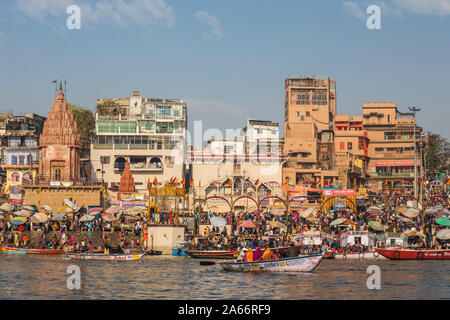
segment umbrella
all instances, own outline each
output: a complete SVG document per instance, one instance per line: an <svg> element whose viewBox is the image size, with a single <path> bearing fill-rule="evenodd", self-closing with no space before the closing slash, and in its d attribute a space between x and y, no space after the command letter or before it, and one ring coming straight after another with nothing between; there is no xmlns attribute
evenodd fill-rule
<svg viewBox="0 0 450 320"><path fill-rule="evenodd" d="M64 218L67 213L68 212L63 212L58 214L54 216L53 216L52 220L58 220Z"/></svg>
<svg viewBox="0 0 450 320"><path fill-rule="evenodd" d="M413 208L408 208L405 212L401 213L405 216L410 218L414 218L418 216L420 212L417 209Z"/></svg>
<svg viewBox="0 0 450 320"><path fill-rule="evenodd" d="M240 223L239 227L246 228L256 228L256 223L250 220L247 220L245 221L241 223Z"/></svg>
<svg viewBox="0 0 450 320"><path fill-rule="evenodd" d="M112 206L108 208L107 208L105 212L110 214L114 214L118 213L121 209L121 207L119 206Z"/></svg>
<svg viewBox="0 0 450 320"><path fill-rule="evenodd" d="M333 209L342 209L347 207L343 202L339 201L335 203L333 207Z"/></svg>
<svg viewBox="0 0 450 320"><path fill-rule="evenodd" d="M446 218L440 217L442 218L436 218L435 221L437 224L445 226L450 226L450 220Z"/></svg>
<svg viewBox="0 0 450 320"><path fill-rule="evenodd" d="M46 205L45 204L42 208L47 211L53 211L53 210L50 206Z"/></svg>
<svg viewBox="0 0 450 320"><path fill-rule="evenodd" d="M300 215L301 217L306 218L313 214L314 213L316 209L314 208L308 208L304 210L300 213Z"/></svg>
<svg viewBox="0 0 450 320"><path fill-rule="evenodd" d="M93 215L83 215L85 216L81 217L79 221L84 222L91 221L95 219L95 216Z"/></svg>
<svg viewBox="0 0 450 320"><path fill-rule="evenodd" d="M0 210L4 211L8 211L8 213L11 209L11 207L10 203L6 203L8 202L4 203L0 206Z"/></svg>
<svg viewBox="0 0 450 320"><path fill-rule="evenodd" d="M404 217L400 217L400 220L406 223L414 223L411 219Z"/></svg>
<svg viewBox="0 0 450 320"><path fill-rule="evenodd" d="M443 211L443 207L439 205L431 208L429 208L425 210L425 214L436 215L442 212Z"/></svg>
<svg viewBox="0 0 450 320"><path fill-rule="evenodd" d="M64 204L71 208L75 207L74 206L74 203L68 199L64 199Z"/></svg>
<svg viewBox="0 0 450 320"><path fill-rule="evenodd" d="M64 205L58 209L58 213L62 213L68 211L66 210L70 208L66 205Z"/></svg>
<svg viewBox="0 0 450 320"><path fill-rule="evenodd" d="M111 214L103 214L101 215L103 220L105 221L112 222L117 220L117 218L116 218Z"/></svg>
<svg viewBox="0 0 450 320"><path fill-rule="evenodd" d="M397 207L395 210L396 213L400 213L400 214L406 211L408 208L407 206L399 206L401 207Z"/></svg>
<svg viewBox="0 0 450 320"><path fill-rule="evenodd" d="M278 221L269 221L269 225L273 227L274 228L285 228L286 226L282 223Z"/></svg>
<svg viewBox="0 0 450 320"><path fill-rule="evenodd" d="M384 231L385 228L384 225L377 221L371 221L367 224L374 230L379 231Z"/></svg>
<svg viewBox="0 0 450 320"><path fill-rule="evenodd" d="M15 218L11 219L11 223L16 225L20 225L24 224L27 220L27 218L23 217L13 217Z"/></svg>
<svg viewBox="0 0 450 320"><path fill-rule="evenodd" d="M271 214L276 216L280 216L285 214L285 211L283 209L275 208L276 209L272 209L270 213Z"/></svg>
<svg viewBox="0 0 450 320"><path fill-rule="evenodd" d="M380 208L375 206L372 206L367 209L366 210L367 213L372 214L382 214L383 212L384 211Z"/></svg>
<svg viewBox="0 0 450 320"><path fill-rule="evenodd" d="M88 211L88 214L91 215L95 215L99 212L103 211L103 208L101 207L92 207L94 208L90 208Z"/></svg>
<svg viewBox="0 0 450 320"><path fill-rule="evenodd" d="M218 227L224 227L226 225L226 221L225 219L221 217L214 216L210 218L210 222L213 226Z"/></svg>
<svg viewBox="0 0 450 320"><path fill-rule="evenodd" d="M30 206L25 206L21 208L24 209L31 211L36 211L36 209L34 207Z"/></svg>
<svg viewBox="0 0 450 320"><path fill-rule="evenodd" d="M402 233L406 235L409 237L414 237L416 236L421 237L425 237L425 235L421 232L414 230L410 229L412 230L408 230Z"/></svg>
<svg viewBox="0 0 450 320"><path fill-rule="evenodd" d="M20 210L22 211L18 211L14 213L15 215L28 218L28 216L29 218L32 214L33 213L27 210Z"/></svg>
<svg viewBox="0 0 450 320"><path fill-rule="evenodd" d="M339 225L344 223L347 219L345 218L340 218L336 219L330 223L330 226Z"/></svg>
<svg viewBox="0 0 450 320"><path fill-rule="evenodd" d="M34 223L44 223L48 220L48 216L44 213L37 212L32 216L30 217L30 221L32 221Z"/></svg>
<svg viewBox="0 0 450 320"><path fill-rule="evenodd" d="M441 240L450 240L450 229L447 228L447 229L440 230L436 235L436 237L440 239Z"/></svg>

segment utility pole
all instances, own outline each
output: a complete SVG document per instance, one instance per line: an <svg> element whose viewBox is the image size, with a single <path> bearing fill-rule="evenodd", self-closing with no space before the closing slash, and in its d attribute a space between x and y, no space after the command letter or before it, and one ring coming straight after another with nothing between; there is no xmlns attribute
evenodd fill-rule
<svg viewBox="0 0 450 320"><path fill-rule="evenodd" d="M416 200L418 196L417 183L417 154L416 135L416 112L418 112L422 109L414 107L413 107L408 107L411 112L412 110L414 121L414 189L415 205L417 209L418 207L417 200Z"/></svg>

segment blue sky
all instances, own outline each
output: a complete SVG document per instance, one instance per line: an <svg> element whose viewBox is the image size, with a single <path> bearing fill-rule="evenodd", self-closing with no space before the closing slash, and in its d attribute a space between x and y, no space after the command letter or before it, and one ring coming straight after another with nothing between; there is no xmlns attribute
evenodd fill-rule
<svg viewBox="0 0 450 320"><path fill-rule="evenodd" d="M145 97L182 98L188 102L189 126L195 120L202 120L204 128L212 127L222 129L243 127L247 118L267 119L283 123L284 79L289 76L302 74L327 76L337 81L337 107L339 113L361 114L363 101L395 101L405 113L409 105L423 108L418 117L419 123L428 131L437 132L450 139L450 60L450 0L387 0L383 1L299 0L229 0L225 1L213 0L26 0L0 2L0 112L12 111L17 114L32 112L46 116L54 98L53 79L66 79L68 83L67 98L73 104L93 108L98 97L127 97L136 89ZM366 26L366 7L374 3L381 7L381 30L369 30ZM66 29L67 5L78 4L81 9L81 30Z"/></svg>

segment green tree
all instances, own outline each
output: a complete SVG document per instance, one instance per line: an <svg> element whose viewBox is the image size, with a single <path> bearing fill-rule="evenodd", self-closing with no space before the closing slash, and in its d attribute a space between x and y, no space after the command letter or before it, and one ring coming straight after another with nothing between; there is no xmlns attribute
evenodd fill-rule
<svg viewBox="0 0 450 320"><path fill-rule="evenodd" d="M426 169L428 174L433 174L441 172L445 172L450 169L450 144L448 140L440 135L429 132L425 138L425 161Z"/></svg>
<svg viewBox="0 0 450 320"><path fill-rule="evenodd" d="M73 105L69 104L70 109L72 113L77 124L78 132L80 135L81 144L82 150L89 150L92 137L94 133L95 127L95 118L94 113L89 110Z"/></svg>

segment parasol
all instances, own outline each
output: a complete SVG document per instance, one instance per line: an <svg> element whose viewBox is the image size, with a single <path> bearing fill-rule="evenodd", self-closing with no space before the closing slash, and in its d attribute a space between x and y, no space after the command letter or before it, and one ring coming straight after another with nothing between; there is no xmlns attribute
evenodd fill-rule
<svg viewBox="0 0 450 320"><path fill-rule="evenodd" d="M22 211L18 211L14 213L17 216L25 217L27 218L31 216L32 214L33 213L28 210L20 210Z"/></svg>
<svg viewBox="0 0 450 320"><path fill-rule="evenodd" d="M58 220L64 218L67 213L68 212L62 212L60 213L56 214L58 215L53 216L52 220Z"/></svg>
<svg viewBox="0 0 450 320"><path fill-rule="evenodd" d="M241 223L240 223L239 227L246 228L256 228L256 223L250 220L247 220L245 221Z"/></svg>
<svg viewBox="0 0 450 320"><path fill-rule="evenodd" d="M437 238L441 240L450 240L450 229L447 228L447 229L440 230L436 235Z"/></svg>
<svg viewBox="0 0 450 320"><path fill-rule="evenodd" d="M339 201L337 202L333 205L333 209L335 209L335 210L347 208L347 207L343 202Z"/></svg>
<svg viewBox="0 0 450 320"><path fill-rule="evenodd" d="M384 231L385 229L384 225L377 221L371 221L367 224L374 230L379 231Z"/></svg>
<svg viewBox="0 0 450 320"><path fill-rule="evenodd" d="M81 217L79 221L84 222L91 221L95 219L95 216L93 215L83 215L85 216Z"/></svg>
<svg viewBox="0 0 450 320"><path fill-rule="evenodd" d="M367 209L366 210L367 213L376 215L378 214L382 214L383 212L384 211L380 208L376 206L372 206Z"/></svg>
<svg viewBox="0 0 450 320"><path fill-rule="evenodd" d="M270 213L272 215L276 216L280 216L285 214L285 211L284 210L279 208L274 208L276 209L272 209Z"/></svg>
<svg viewBox="0 0 450 320"><path fill-rule="evenodd" d="M112 222L117 220L118 219L113 216L115 215L109 214L101 214L101 216L103 220L108 222Z"/></svg>
<svg viewBox="0 0 450 320"><path fill-rule="evenodd" d="M112 206L106 209L106 213L112 214L116 214L120 212L121 208L120 206Z"/></svg>
<svg viewBox="0 0 450 320"><path fill-rule="evenodd" d="M395 211L395 212L400 214L406 211L408 208L407 206L400 206L396 208Z"/></svg>
<svg viewBox="0 0 450 320"><path fill-rule="evenodd" d="M11 206L10 204L6 202L7 203L4 203L0 206L0 210L8 212L11 210Z"/></svg>
<svg viewBox="0 0 450 320"><path fill-rule="evenodd" d="M342 224L348 219L344 218L340 218L336 219L330 223L330 226L333 226Z"/></svg>
<svg viewBox="0 0 450 320"><path fill-rule="evenodd" d="M442 212L443 211L443 207L439 205L431 208L429 208L425 210L425 214L436 215Z"/></svg>
<svg viewBox="0 0 450 320"><path fill-rule="evenodd" d="M46 205L45 204L42 208L46 211L53 211L53 210L50 206Z"/></svg>
<svg viewBox="0 0 450 320"><path fill-rule="evenodd" d="M226 220L224 218L216 216L214 216L210 218L210 222L213 226L218 227L224 227L226 224Z"/></svg>
<svg viewBox="0 0 450 320"><path fill-rule="evenodd" d="M34 223L44 223L48 220L48 216L44 213L37 212L32 216L30 217L30 221Z"/></svg>
<svg viewBox="0 0 450 320"><path fill-rule="evenodd" d="M314 213L316 209L314 208L308 208L304 210L300 213L300 215L301 217L306 218L310 216Z"/></svg>
<svg viewBox="0 0 450 320"><path fill-rule="evenodd" d="M420 212L417 209L413 208L408 208L405 212L401 213L405 216L409 218L414 218L418 216Z"/></svg>
<svg viewBox="0 0 450 320"><path fill-rule="evenodd" d="M100 212L104 211L103 210L103 208L101 207L92 207L94 208L90 208L88 211L88 214L91 215L95 216L96 215Z"/></svg>
<svg viewBox="0 0 450 320"><path fill-rule="evenodd" d="M415 230L409 229L411 230L408 230L402 233L408 236L409 237L416 237L414 236L421 237L425 237L425 235L421 232Z"/></svg>
<svg viewBox="0 0 450 320"><path fill-rule="evenodd" d="M400 217L400 220L406 223L414 223L411 219L404 217Z"/></svg>
<svg viewBox="0 0 450 320"><path fill-rule="evenodd" d="M273 227L274 228L286 228L286 226L282 223L278 221L269 221L269 225Z"/></svg>
<svg viewBox="0 0 450 320"><path fill-rule="evenodd" d="M16 225L20 225L24 224L27 220L27 218L23 217L15 217L11 219L11 223Z"/></svg>
<svg viewBox="0 0 450 320"><path fill-rule="evenodd" d="M445 226L450 226L450 220L446 218L440 217L442 218L436 218L435 221L437 224Z"/></svg>

